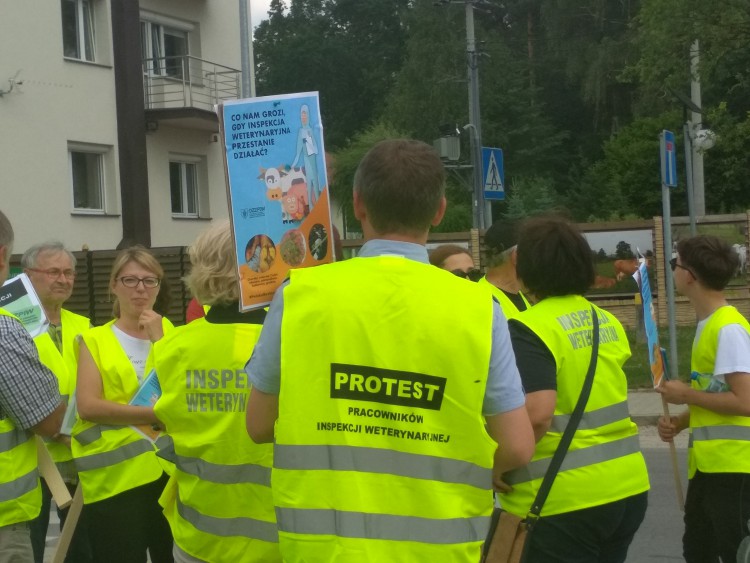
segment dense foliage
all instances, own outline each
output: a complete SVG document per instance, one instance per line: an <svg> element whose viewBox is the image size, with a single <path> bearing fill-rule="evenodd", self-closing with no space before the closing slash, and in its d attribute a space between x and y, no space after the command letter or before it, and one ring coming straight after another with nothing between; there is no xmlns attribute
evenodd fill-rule
<svg viewBox="0 0 750 563"><path fill-rule="evenodd" d="M480 51L479 68L483 145L504 148L507 201L495 204L494 215L519 216L553 208L564 209L577 220L650 217L661 213L658 149L658 133L665 128L675 131L678 142L680 188L672 193L673 214L687 213L684 184L683 107L676 94L690 94L690 46L699 39L703 124L717 134L716 146L705 154L705 188L707 213L732 212L750 207L750 2L733 0L474 0L476 34ZM461 129L468 121L465 2L436 2L432 0L272 0L268 18L255 31L258 95L320 90L327 148L337 156L333 195L351 220L351 182L358 159L375 140L405 134L431 143L448 123ZM448 192L451 205L442 230L463 230L471 225L470 179L465 168L451 171ZM462 164L469 161L468 133L462 136Z"/></svg>

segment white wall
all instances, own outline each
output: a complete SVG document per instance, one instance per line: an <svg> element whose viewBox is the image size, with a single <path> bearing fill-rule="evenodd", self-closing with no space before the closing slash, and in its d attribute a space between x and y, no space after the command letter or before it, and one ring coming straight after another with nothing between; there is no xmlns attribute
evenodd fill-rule
<svg viewBox="0 0 750 563"><path fill-rule="evenodd" d="M228 208L225 177L220 142L212 142L210 132L164 126L160 126L157 132L147 135L147 149L152 239L152 246L182 246L189 245L201 230L210 225L210 220L228 218ZM179 154L197 157L205 157L207 185L203 184L200 189L208 189L209 211L209 218L192 219L172 218L169 177L169 164L170 154Z"/></svg>
<svg viewBox="0 0 750 563"><path fill-rule="evenodd" d="M109 2L97 0L97 55L102 65L64 60L63 51L60 3L48 0L3 1L0 22L0 90L8 89L8 81L20 68L23 84L0 98L0 205L13 224L16 236L14 252L21 252L31 244L52 238L62 239L73 250L86 243L91 249L114 248L121 238L121 224L118 216L77 216L72 214L72 189L70 185L67 145L69 140L117 147L117 140L111 46ZM119 209L119 179L115 157L112 171L116 197L116 209Z"/></svg>

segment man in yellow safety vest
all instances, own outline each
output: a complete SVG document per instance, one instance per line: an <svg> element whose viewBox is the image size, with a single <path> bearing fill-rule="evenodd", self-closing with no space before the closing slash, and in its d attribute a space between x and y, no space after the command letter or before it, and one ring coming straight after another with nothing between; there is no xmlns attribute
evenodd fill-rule
<svg viewBox="0 0 750 563"><path fill-rule="evenodd" d="M276 511L282 557L287 562L479 561L493 506L491 487L504 471L527 463L532 453L534 441L505 318L490 294L475 284L429 264L425 245L430 227L438 224L445 213L444 170L437 153L427 144L407 139L378 142L364 157L355 175L353 201L366 241L357 258L313 268L292 270L290 278L275 294L259 340L246 369L253 385L247 412L248 431L254 442L274 442L272 494Z"/></svg>

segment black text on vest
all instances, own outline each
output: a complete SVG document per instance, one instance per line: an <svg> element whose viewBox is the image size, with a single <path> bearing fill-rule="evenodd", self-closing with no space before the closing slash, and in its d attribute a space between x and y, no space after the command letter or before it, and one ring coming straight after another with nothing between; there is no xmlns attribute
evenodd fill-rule
<svg viewBox="0 0 750 563"><path fill-rule="evenodd" d="M440 410L443 398L446 382L445 378L418 373L347 364L331 364L331 398L366 401L436 410Z"/></svg>

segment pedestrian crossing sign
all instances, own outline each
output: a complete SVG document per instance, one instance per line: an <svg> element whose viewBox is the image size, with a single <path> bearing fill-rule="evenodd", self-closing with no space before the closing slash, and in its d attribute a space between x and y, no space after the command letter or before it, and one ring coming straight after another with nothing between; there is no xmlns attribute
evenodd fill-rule
<svg viewBox="0 0 750 563"><path fill-rule="evenodd" d="M504 170L503 153L502 149L494 148L482 147L483 189L485 200L505 200L504 177Z"/></svg>

